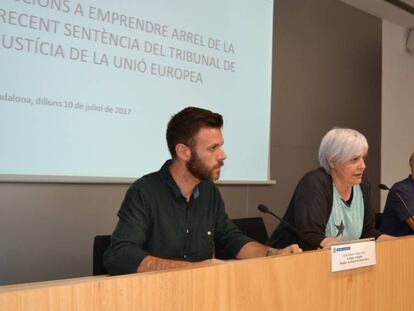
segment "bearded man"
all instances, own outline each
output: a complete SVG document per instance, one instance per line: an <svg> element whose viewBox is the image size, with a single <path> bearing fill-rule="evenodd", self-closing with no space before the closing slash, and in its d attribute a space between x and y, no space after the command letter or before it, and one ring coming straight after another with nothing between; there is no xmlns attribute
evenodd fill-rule
<svg viewBox="0 0 414 311"><path fill-rule="evenodd" d="M223 261L214 258L215 247L219 246L226 258L241 259L301 252L300 248L295 244L282 249L274 249L256 242L242 234L226 214L222 197L213 181L218 179L226 156L223 147L224 142L222 133L223 119L221 115L201 108L188 107L174 115L168 123L166 136L168 146L172 159L165 162L159 171L143 176L130 186L118 214L119 221L111 237L111 244L104 256L104 264L111 275L159 270L200 264L216 264Z"/></svg>

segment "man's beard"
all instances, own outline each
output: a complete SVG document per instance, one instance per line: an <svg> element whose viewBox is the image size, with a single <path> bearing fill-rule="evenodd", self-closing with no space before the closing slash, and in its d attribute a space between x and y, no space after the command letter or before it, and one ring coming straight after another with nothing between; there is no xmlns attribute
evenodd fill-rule
<svg viewBox="0 0 414 311"><path fill-rule="evenodd" d="M210 168L204 165L198 156L198 154L193 150L192 149L192 154L190 159L186 164L186 166L189 172L195 177L200 180L205 181L210 181L217 180L219 177L219 172L216 177L215 175L214 177L214 170L219 168L224 165L223 161L219 162L217 165L212 168Z"/></svg>

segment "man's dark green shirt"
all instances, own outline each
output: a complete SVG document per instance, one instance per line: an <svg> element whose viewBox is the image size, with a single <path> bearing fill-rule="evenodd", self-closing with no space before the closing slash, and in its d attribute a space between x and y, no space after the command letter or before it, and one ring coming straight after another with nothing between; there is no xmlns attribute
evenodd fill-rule
<svg viewBox="0 0 414 311"><path fill-rule="evenodd" d="M119 220L111 238L111 244L104 256L104 264L110 274L123 274L136 272L139 265L144 258L149 255L167 259L184 260L195 262L213 258L216 243L227 258L235 258L242 246L252 240L242 234L225 213L224 203L217 187L211 181L203 181L198 184L188 203L168 170L171 161L167 161L158 172L151 173L137 180L128 190L118 214Z"/></svg>

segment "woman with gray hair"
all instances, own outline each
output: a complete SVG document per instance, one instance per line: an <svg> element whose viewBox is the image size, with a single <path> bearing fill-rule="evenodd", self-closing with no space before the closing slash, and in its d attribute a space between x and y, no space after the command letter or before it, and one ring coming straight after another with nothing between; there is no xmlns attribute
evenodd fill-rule
<svg viewBox="0 0 414 311"><path fill-rule="evenodd" d="M319 160L321 167L308 173L299 181L284 217L285 222L298 230L299 234L282 222L276 229L267 243L273 247L280 248L297 242L303 250L308 250L326 246L334 242L352 240L370 237L385 239L390 236L381 234L374 226L374 213L371 208L370 201L370 188L364 175L365 167L365 160L368 150L368 144L366 138L356 130L343 128L333 128L322 139L319 150Z"/></svg>

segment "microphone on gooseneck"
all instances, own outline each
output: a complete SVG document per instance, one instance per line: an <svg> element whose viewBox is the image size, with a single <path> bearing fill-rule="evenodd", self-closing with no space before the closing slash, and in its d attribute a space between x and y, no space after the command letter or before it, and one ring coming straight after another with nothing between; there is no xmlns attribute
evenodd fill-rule
<svg viewBox="0 0 414 311"><path fill-rule="evenodd" d="M266 213L271 215L277 219L282 223L285 225L302 240L310 246L316 249L320 249L323 248L319 245L317 245L311 241L310 241L305 237L304 237L303 233L281 218L274 213L266 206L262 204L259 204L257 208L259 208L257 209L263 213Z"/></svg>
<svg viewBox="0 0 414 311"><path fill-rule="evenodd" d="M384 184L379 184L378 188L379 187L382 190L386 190L391 192L394 193L403 205L407 214L410 217L408 218L412 218L414 217L413 215L408 208L407 204L405 202L399 193L393 189L391 189L387 186Z"/></svg>

